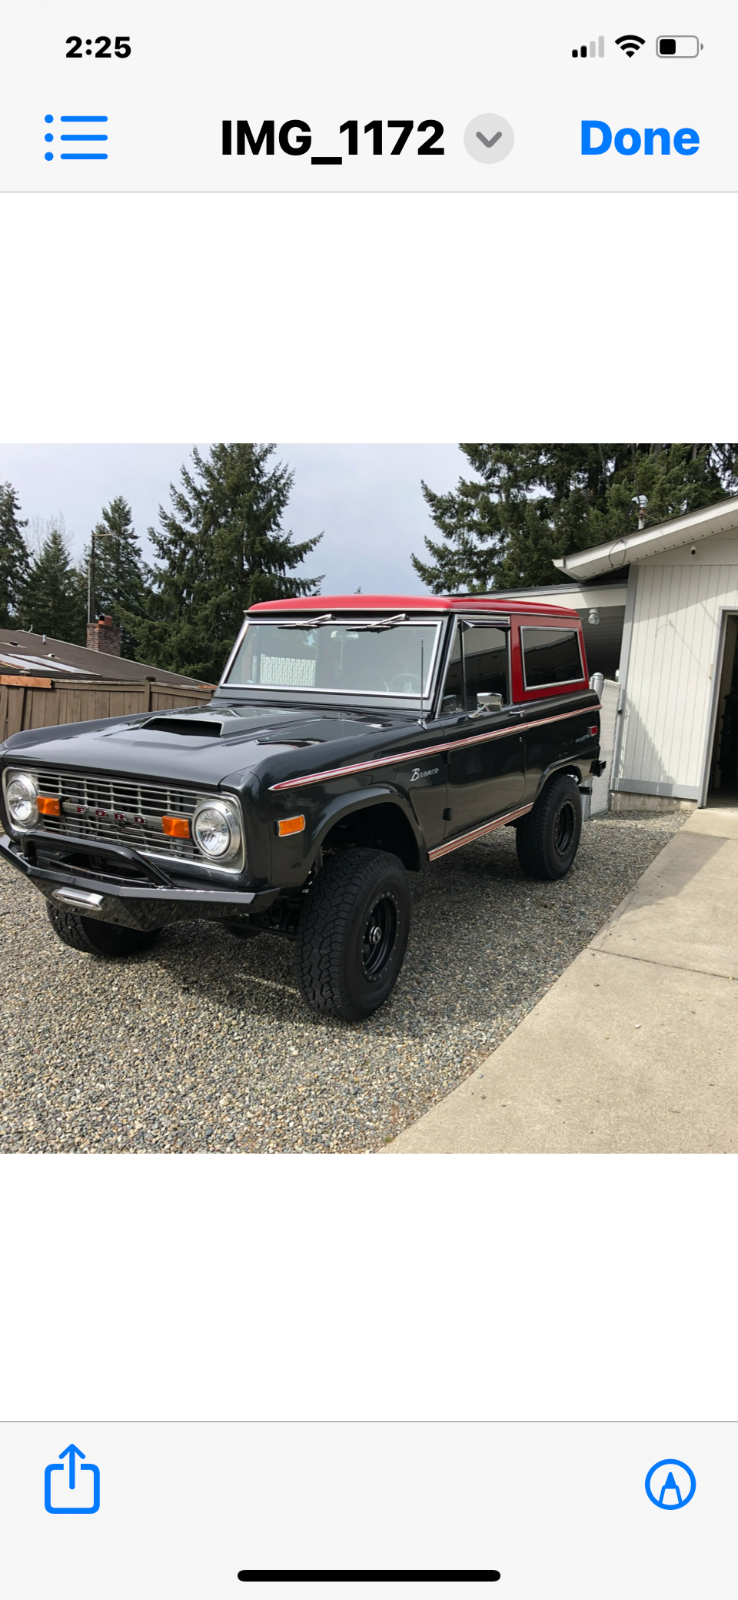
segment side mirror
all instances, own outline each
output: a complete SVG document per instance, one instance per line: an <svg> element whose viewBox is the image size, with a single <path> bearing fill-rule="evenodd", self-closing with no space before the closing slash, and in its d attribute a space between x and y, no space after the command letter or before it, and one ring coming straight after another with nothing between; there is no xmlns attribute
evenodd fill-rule
<svg viewBox="0 0 738 1600"><path fill-rule="evenodd" d="M590 679L589 686L591 690L595 692L600 700L602 696L604 684L604 675L600 672L595 672Z"/></svg>
<svg viewBox="0 0 738 1600"><path fill-rule="evenodd" d="M477 709L470 715L477 716L486 712L501 711L503 704L503 699L501 694L497 693L484 693L477 693L476 699L477 701Z"/></svg>

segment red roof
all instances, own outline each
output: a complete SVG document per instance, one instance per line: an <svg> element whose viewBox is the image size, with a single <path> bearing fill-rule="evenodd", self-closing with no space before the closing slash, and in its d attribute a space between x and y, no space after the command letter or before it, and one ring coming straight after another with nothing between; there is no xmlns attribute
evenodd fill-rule
<svg viewBox="0 0 738 1600"><path fill-rule="evenodd" d="M321 595L258 603L250 608L249 615L273 612L296 611L307 611L315 615L328 611L345 611L355 613L362 611L398 612L403 611L437 612L444 613L459 611L495 612L504 614L530 612L541 615L577 617L577 613L570 608L526 600L515 600L511 597L503 598L473 596L417 596L352 594L335 596Z"/></svg>

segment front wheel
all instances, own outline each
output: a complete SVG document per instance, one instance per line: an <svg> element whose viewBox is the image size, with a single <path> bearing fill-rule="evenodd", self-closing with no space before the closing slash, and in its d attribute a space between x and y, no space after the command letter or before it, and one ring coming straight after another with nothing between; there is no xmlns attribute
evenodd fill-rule
<svg viewBox="0 0 738 1600"><path fill-rule="evenodd" d="M92 918L81 916L78 912L61 908L47 901L46 907L49 920L56 935L67 945L74 949L99 956L111 958L127 956L152 943L158 938L160 930L142 931Z"/></svg>
<svg viewBox="0 0 738 1600"><path fill-rule="evenodd" d="M519 863L525 873L532 878L551 881L562 877L568 872L575 858L580 840L582 820L581 798L576 780L568 774L560 774L548 783L530 813L519 820L516 832L516 843Z"/></svg>
<svg viewBox="0 0 738 1600"><path fill-rule="evenodd" d="M301 914L296 943L296 972L302 994L313 1010L352 1022L364 1019L385 1002L396 982L405 954L410 926L410 893L406 871L399 859L390 853L361 847L333 856L318 874Z"/></svg>

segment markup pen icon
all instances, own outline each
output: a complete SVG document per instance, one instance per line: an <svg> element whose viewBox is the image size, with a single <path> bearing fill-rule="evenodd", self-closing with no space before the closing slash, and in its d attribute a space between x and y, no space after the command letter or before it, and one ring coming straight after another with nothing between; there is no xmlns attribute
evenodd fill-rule
<svg viewBox="0 0 738 1600"><path fill-rule="evenodd" d="M46 1466L44 1478L44 1503L47 1513L58 1515L88 1515L96 1513L100 1506L100 1471L98 1466L87 1462L83 1451L71 1443L60 1454L59 1461ZM63 1474L61 1479L53 1479L55 1473ZM81 1474L91 1474L91 1478L83 1479ZM77 1472L77 1457L81 1464ZM54 1497L60 1503L53 1504Z"/></svg>
<svg viewBox="0 0 738 1600"><path fill-rule="evenodd" d="M681 1510L693 1499L696 1488L696 1478L691 1468L685 1463L675 1458L665 1458L654 1465L648 1472L645 1483L646 1492L652 1503L662 1510ZM664 1468L669 1470L664 1475ZM678 1471L675 1477L674 1468Z"/></svg>

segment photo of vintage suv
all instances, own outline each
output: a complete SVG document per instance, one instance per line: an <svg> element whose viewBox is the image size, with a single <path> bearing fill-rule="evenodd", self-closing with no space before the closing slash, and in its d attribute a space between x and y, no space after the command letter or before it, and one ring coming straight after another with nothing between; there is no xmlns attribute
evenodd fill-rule
<svg viewBox="0 0 738 1600"><path fill-rule="evenodd" d="M212 700L207 706L23 731L2 744L2 856L44 894L51 926L65 943L100 957L121 957L138 949L174 920L218 920L240 938L271 932L294 939L296 977L305 1000L315 1011L358 1022L387 1000L401 969L409 935L410 898L407 874L503 826L515 827L520 866L531 877L554 880L568 872L578 849L582 816L580 792L599 771L600 694L590 686L578 614L562 607L489 598L348 595L262 603L250 609Z"/></svg>

